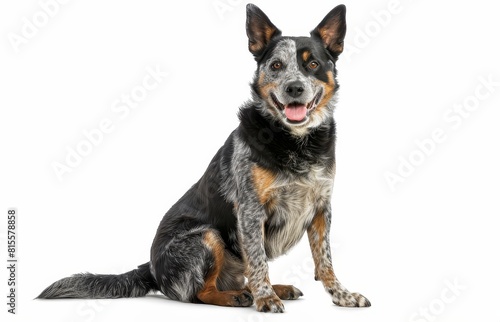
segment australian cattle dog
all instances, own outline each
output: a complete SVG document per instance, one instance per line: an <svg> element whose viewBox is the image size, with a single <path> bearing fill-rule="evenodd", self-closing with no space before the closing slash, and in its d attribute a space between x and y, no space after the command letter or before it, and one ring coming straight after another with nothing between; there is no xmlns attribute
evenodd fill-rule
<svg viewBox="0 0 500 322"><path fill-rule="evenodd" d="M343 50L346 31L345 6L340 5L331 10L308 37L283 37L281 32L257 6L248 4L246 28L249 50L258 64L251 86L252 96L239 110L239 124L213 158L203 176L168 211L161 221L151 248L150 261L129 272L119 275L78 274L57 281L42 292L38 298L112 298L144 296L150 292L159 291L169 299L226 306L255 306L259 312L284 312L283 300L293 300L303 295L301 291L292 285L273 285L269 279L268 262L289 251L307 233L315 266L315 279L320 281L336 305L351 307L370 307L368 299L358 293L351 293L340 283L332 268L330 240L332 186L335 174L335 148L336 132L333 112L339 86L336 79L336 61Z"/></svg>

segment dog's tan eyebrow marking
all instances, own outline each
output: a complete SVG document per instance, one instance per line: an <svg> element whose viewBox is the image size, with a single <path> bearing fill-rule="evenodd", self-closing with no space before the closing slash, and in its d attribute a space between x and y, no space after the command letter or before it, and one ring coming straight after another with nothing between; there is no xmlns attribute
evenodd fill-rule
<svg viewBox="0 0 500 322"><path fill-rule="evenodd" d="M271 187L274 182L275 182L276 178L276 174L264 168L254 165L252 168L252 177L255 188L261 204L265 204L269 201L272 190Z"/></svg>
<svg viewBox="0 0 500 322"><path fill-rule="evenodd" d="M307 50L306 50L302 53L302 57L303 61L307 61L310 57L311 56L311 52Z"/></svg>

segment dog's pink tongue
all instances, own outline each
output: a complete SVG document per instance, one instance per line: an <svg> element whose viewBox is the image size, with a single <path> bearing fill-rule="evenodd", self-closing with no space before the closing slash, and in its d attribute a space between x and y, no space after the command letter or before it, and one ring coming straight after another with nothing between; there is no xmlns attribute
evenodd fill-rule
<svg viewBox="0 0 500 322"><path fill-rule="evenodd" d="M306 105L286 105L285 108L285 114L288 119L292 121L301 121L305 118L307 113L307 109Z"/></svg>

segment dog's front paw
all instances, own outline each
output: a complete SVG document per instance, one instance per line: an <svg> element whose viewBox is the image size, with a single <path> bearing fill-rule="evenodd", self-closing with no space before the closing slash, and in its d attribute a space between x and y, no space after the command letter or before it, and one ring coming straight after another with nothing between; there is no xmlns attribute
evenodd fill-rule
<svg viewBox="0 0 500 322"><path fill-rule="evenodd" d="M257 307L257 311L262 312L283 313L284 311L284 306L280 299L277 295L274 294L269 296L255 299L256 307Z"/></svg>
<svg viewBox="0 0 500 322"><path fill-rule="evenodd" d="M370 301L365 297L362 295L358 293L351 293L347 291L343 291L339 292L336 292L332 294L332 300L334 304L345 307L370 307L371 305Z"/></svg>

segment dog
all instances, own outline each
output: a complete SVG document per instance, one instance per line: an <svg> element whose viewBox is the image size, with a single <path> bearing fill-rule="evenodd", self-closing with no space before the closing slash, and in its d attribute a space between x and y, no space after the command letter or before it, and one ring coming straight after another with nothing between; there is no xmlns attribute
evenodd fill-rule
<svg viewBox="0 0 500 322"><path fill-rule="evenodd" d="M333 113L338 88L336 62L343 49L346 30L346 6L340 5L331 10L308 37L284 37L281 32L257 6L248 3L246 27L249 50L257 62L257 69L251 84L252 96L239 110L240 123L213 158L203 176L172 207L162 219L151 247L150 261L129 272L119 275L78 274L55 282L41 293L37 298L112 298L144 296L153 291L159 291L170 299L188 302L240 307L255 306L260 312L284 312L283 300L295 300L304 294L293 285L271 285L268 272L268 261L286 253L307 233L315 266L315 279L321 281L335 305L351 307L367 307L371 305L368 299L359 293L351 293L340 283L333 271L329 238L332 211L331 198L335 169L335 151L336 131Z"/></svg>

